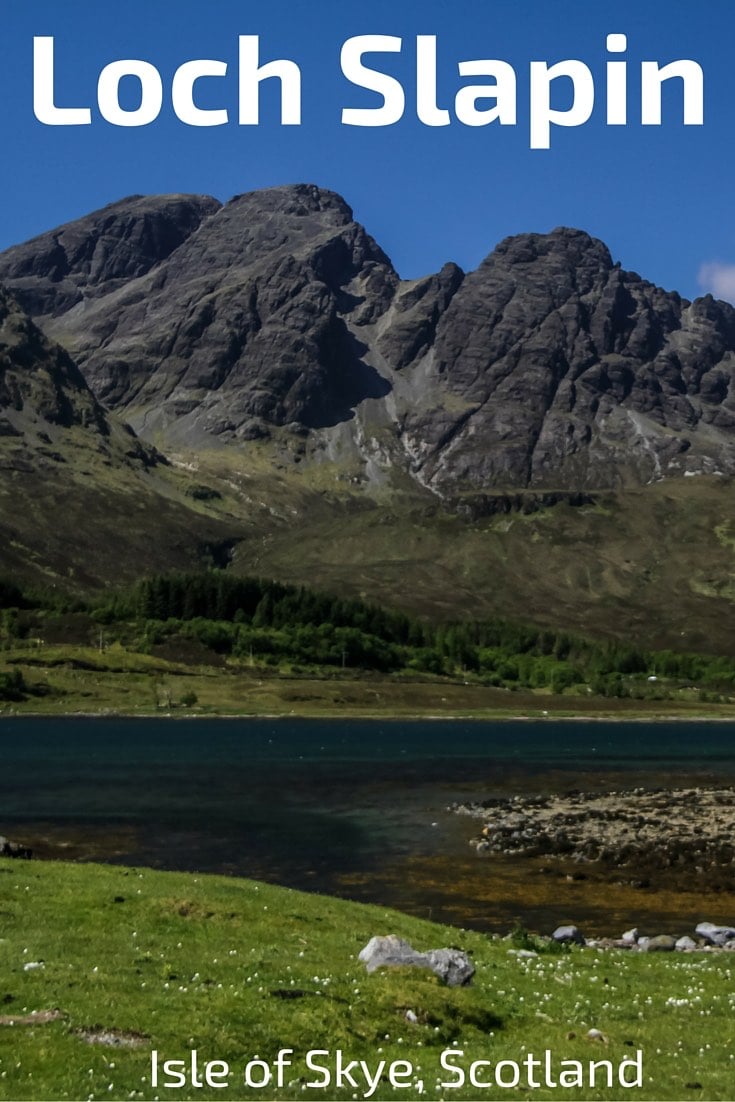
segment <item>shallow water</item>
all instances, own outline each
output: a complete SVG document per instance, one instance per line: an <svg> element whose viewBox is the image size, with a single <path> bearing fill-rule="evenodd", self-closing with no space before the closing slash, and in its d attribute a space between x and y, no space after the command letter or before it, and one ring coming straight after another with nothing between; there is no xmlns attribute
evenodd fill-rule
<svg viewBox="0 0 735 1102"><path fill-rule="evenodd" d="M533 862L476 856L467 843L478 824L445 811L450 802L519 792L621 787L633 784L732 783L735 779L735 744L733 724L658 723L298 720L0 719L0 833L32 845L39 856L106 861L242 875L383 904L462 925L505 930L517 918L533 929L545 929L571 917L599 932L616 932L621 922L684 930L701 917L730 922L735 916L735 898L643 891L540 874Z"/></svg>

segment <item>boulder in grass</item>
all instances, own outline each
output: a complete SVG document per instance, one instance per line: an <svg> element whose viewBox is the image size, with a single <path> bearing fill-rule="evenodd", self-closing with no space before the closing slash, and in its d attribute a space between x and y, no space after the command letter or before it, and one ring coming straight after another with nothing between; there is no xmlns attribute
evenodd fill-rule
<svg viewBox="0 0 735 1102"><path fill-rule="evenodd" d="M415 966L429 969L449 986L463 986L470 983L475 971L474 967L465 953L455 949L437 949L424 953L418 952L406 941L394 935L373 937L359 954L359 958L366 966L369 974L381 967Z"/></svg>
<svg viewBox="0 0 735 1102"><path fill-rule="evenodd" d="M692 951L698 948L697 944L692 938L686 935L677 939L675 947L677 951Z"/></svg>
<svg viewBox="0 0 735 1102"><path fill-rule="evenodd" d="M586 940L577 926L573 925L558 926L552 935L553 940L560 943L570 943L582 946L586 945Z"/></svg>
<svg viewBox="0 0 735 1102"><path fill-rule="evenodd" d="M714 924L709 922L701 922L696 926L695 933L701 937L707 942L716 946L722 947L729 941L735 938L735 928L727 925L723 926Z"/></svg>
<svg viewBox="0 0 735 1102"><path fill-rule="evenodd" d="M466 954L460 950L443 948L431 950L425 954L431 969L437 975L449 986L466 986L471 982L475 969Z"/></svg>
<svg viewBox="0 0 735 1102"><path fill-rule="evenodd" d="M650 952L673 951L676 947L676 940L673 936L661 934L650 938L646 942L644 951Z"/></svg>

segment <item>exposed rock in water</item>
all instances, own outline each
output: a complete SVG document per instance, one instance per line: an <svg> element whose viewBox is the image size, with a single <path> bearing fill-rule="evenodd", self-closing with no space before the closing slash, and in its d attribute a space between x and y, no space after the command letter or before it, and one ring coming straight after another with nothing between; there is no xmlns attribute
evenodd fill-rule
<svg viewBox="0 0 735 1102"><path fill-rule="evenodd" d="M735 884L735 788L695 788L677 789L634 789L601 794L580 792L546 797L498 799L485 804L455 805L454 810L483 820L482 832L470 842L480 852L529 857L554 858L561 862L596 864L607 870L625 870L632 886L644 886L663 875L668 886L679 885L684 891L705 883L711 888L731 891ZM702 925L696 932L710 940L735 938L735 930L712 927L709 936ZM623 936L632 941L635 930Z"/></svg>

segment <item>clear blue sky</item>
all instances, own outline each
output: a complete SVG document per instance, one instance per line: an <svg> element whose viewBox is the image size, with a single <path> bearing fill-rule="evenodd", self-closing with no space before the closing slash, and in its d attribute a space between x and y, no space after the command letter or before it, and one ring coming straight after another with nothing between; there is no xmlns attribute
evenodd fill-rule
<svg viewBox="0 0 735 1102"><path fill-rule="evenodd" d="M732 177L735 142L735 7L730 0L693 4L670 0L472 0L451 5L444 0L313 0L309 3L280 0L124 0L4 0L0 58L4 163L0 178L0 248L134 192L201 192L223 199L253 188L295 181L316 182L342 193L406 278L435 270L450 258L471 269L505 235L564 224L581 227L604 239L623 266L690 297L698 293L701 266L721 263L710 278L726 290L735 260ZM105 63L129 56L153 61L168 82L177 65L194 58L220 58L231 65L228 80L202 83L202 106L227 106L236 120L237 35L260 34L263 60L284 56L299 62L303 77L303 124L281 128L267 102L260 127L188 128L166 106L158 122L141 129L114 128L94 113L91 127L45 127L34 119L32 108L32 41L34 34L56 37L58 102L65 106L96 105L96 78ZM440 106L451 106L458 87L457 61L485 57L506 59L515 66L519 80L519 126L425 128L416 121L412 89L416 34L438 35ZM595 74L599 95L594 117L584 128L555 130L551 151L530 151L528 136L528 62L572 58L586 60ZM340 73L339 51L346 37L372 33L404 36L404 54L384 64L407 88L405 119L390 128L348 128L339 121L342 106L370 106L378 101L351 87ZM671 96L663 128L643 128L636 122L638 65L642 59L666 62L683 56L697 60L705 70L705 126L683 128L678 97ZM605 39L608 31L628 34L632 125L623 129L604 126Z"/></svg>

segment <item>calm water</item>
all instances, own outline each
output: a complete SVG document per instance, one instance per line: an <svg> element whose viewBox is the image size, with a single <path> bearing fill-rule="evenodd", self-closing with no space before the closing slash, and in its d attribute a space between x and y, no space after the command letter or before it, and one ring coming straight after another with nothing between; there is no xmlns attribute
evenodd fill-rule
<svg viewBox="0 0 735 1102"><path fill-rule="evenodd" d="M527 866L478 859L466 844L477 825L446 812L448 802L518 792L613 787L621 784L735 780L735 726L726 724L403 721L24 719L0 719L0 832L33 845L39 856L105 860L178 869L231 873L398 906L412 912L483 927L504 928L516 915L538 929L572 911L600 927L635 914L686 915L693 902L645 898L588 898L578 884L562 893L557 882L548 889L530 881Z"/></svg>

